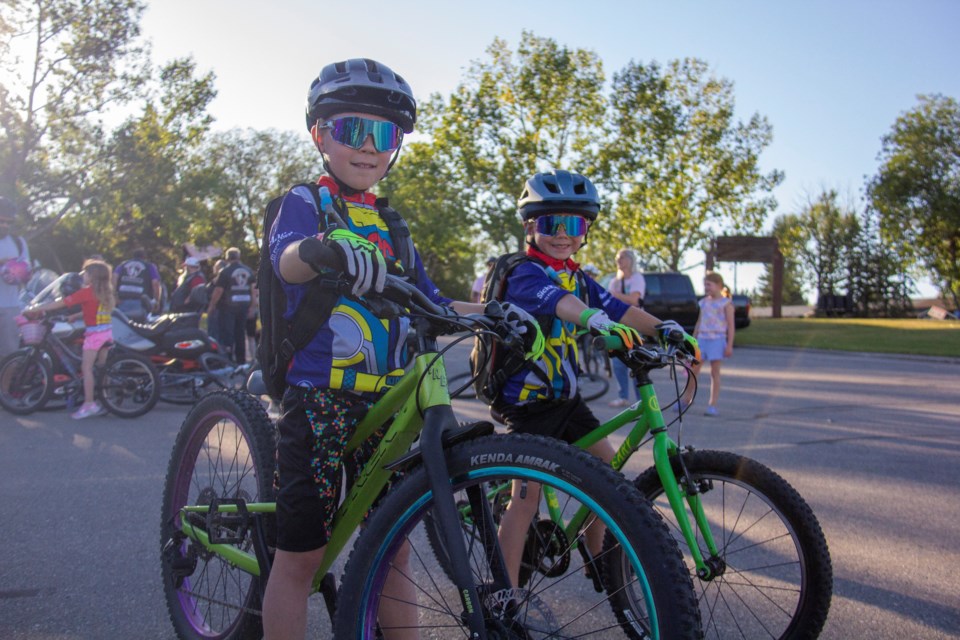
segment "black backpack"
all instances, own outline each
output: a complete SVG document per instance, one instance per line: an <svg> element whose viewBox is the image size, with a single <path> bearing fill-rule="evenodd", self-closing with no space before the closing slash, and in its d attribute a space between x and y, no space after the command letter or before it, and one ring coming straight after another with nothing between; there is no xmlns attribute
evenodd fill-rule
<svg viewBox="0 0 960 640"><path fill-rule="evenodd" d="M259 308L261 327L261 337L256 350L268 395L275 401L280 401L287 387L286 376L294 353L308 345L330 315L339 297L336 280L319 276L310 281L309 288L290 321L283 317L287 308L287 297L270 261L269 235L285 195L272 198L265 209L257 280L259 291ZM409 228L398 212L390 207L385 198L378 198L376 203L379 213L387 225L397 260L406 269L405 274L412 282L416 280L414 250ZM324 231L325 210L320 198L320 188L315 182L299 185L310 189L321 221L317 232Z"/></svg>

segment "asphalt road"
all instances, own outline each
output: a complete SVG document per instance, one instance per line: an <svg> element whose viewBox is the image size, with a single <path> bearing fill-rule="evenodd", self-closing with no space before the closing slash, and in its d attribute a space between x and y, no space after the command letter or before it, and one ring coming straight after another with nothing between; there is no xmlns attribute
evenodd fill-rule
<svg viewBox="0 0 960 640"><path fill-rule="evenodd" d="M960 545L956 531L960 507L960 360L921 360L802 351L742 349L725 365L719 418L703 417L701 399L685 418L681 441L701 447L735 451L771 465L800 491L817 513L831 549L835 578L833 602L823 639L960 638ZM0 639L61 640L120 638L157 639L174 637L167 619L159 578L159 523L161 492L170 449L186 409L161 404L148 415L131 421L107 416L74 422L61 410L20 417L0 412L0 538L4 546L0 568ZM313 637L330 637L319 598L311 622ZM478 402L455 402L464 420L486 416ZM613 391L593 404L601 420L610 417ZM650 463L648 452L640 451L625 471L632 476ZM454 372L465 367L465 350L459 349L448 365Z"/></svg>

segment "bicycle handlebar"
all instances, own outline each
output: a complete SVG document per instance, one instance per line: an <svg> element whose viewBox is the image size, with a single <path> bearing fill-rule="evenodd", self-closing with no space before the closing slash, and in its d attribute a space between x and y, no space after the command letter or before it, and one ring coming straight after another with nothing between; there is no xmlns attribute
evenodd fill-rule
<svg viewBox="0 0 960 640"><path fill-rule="evenodd" d="M657 345L652 345L648 343L628 349L620 337L613 335L598 335L593 337L593 345L595 349L602 349L623 357L625 362L650 367L660 367L668 365L670 361L676 358L689 360L693 358L683 350L680 344L670 342L666 348Z"/></svg>

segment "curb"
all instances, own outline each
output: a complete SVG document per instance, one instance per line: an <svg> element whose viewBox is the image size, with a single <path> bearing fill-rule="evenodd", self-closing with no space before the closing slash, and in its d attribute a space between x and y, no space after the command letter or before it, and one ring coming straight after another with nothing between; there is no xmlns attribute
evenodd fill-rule
<svg viewBox="0 0 960 640"><path fill-rule="evenodd" d="M960 366L960 357L938 356L930 356L910 354L848 351L813 348L757 345L736 346L736 350L748 349L795 352L802 351L818 354L852 356L867 359L888 359L949 364Z"/></svg>

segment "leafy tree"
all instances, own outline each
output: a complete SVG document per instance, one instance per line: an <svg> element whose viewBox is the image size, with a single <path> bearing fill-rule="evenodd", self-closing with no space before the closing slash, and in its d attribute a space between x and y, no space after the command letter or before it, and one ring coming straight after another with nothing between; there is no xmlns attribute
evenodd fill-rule
<svg viewBox="0 0 960 640"><path fill-rule="evenodd" d="M803 288L802 271L796 256L801 233L797 216L788 214L779 216L774 221L771 235L777 238L780 250L784 257L782 291L782 305L801 305L806 304ZM773 296L773 265L768 262L758 279L758 285L753 294L753 304L760 306L768 306L772 304Z"/></svg>
<svg viewBox="0 0 960 640"><path fill-rule="evenodd" d="M315 181L322 171L320 154L305 137L289 131L243 129L235 129L213 135L200 154L208 160L207 172L213 181L207 214L189 221L187 238L199 245L237 246L243 248L245 256L255 256L263 233L262 215L267 203L274 197L282 194L294 184ZM255 259L251 258L247 263L255 266Z"/></svg>
<svg viewBox="0 0 960 640"><path fill-rule="evenodd" d="M841 206L838 201L838 195L835 190L824 191L803 208L801 212L786 223L792 228L788 241L806 278L814 283L818 295L839 293L846 283L849 252L859 232L859 224L855 211Z"/></svg>
<svg viewBox="0 0 960 640"><path fill-rule="evenodd" d="M435 94L422 108L423 118L419 128L432 138L438 165L457 169L449 174L462 212L494 244L505 250L514 250L523 246L522 230L516 217L516 200L526 178L539 170L554 168L576 169L582 151L590 143L595 125L601 118L604 110L602 65L596 54L587 50L562 47L553 40L524 31L516 52L511 51L506 42L497 38L487 50L489 60L473 62L464 80L447 100Z"/></svg>
<svg viewBox="0 0 960 640"><path fill-rule="evenodd" d="M887 240L894 240L910 260L927 268L944 295L952 296L955 307L960 308L960 107L956 99L938 95L921 95L917 106L899 116L888 134L882 138L882 147L878 157L881 164L877 174L867 184L867 196L880 215L880 231Z"/></svg>
<svg viewBox="0 0 960 640"><path fill-rule="evenodd" d="M452 167L446 163L443 154L434 153L432 144L419 142L405 145L402 158L391 171L389 177L377 187L378 193L392 201L408 223L427 272L444 295L460 300L468 300L477 257L488 252L477 240L477 225L471 222L465 214L461 195L457 191Z"/></svg>
<svg viewBox="0 0 960 640"><path fill-rule="evenodd" d="M193 60L174 60L159 71L158 86L150 88L141 113L130 118L117 129L105 145L105 154L90 170L89 198L80 208L79 215L68 216L55 231L53 244L61 247L61 255L97 252L114 261L123 260L134 246L150 248L152 259L160 265L166 280L171 280L182 255L179 247L188 239L191 221L205 217L209 208L205 195L213 190L215 176L205 169L199 150L212 120L205 110L215 94L212 72L197 78Z"/></svg>
<svg viewBox="0 0 960 640"><path fill-rule="evenodd" d="M906 263L893 243L885 240L879 230L879 216L875 210L868 209L861 217L855 237L847 255L847 283L859 315L866 316L877 314L885 316L903 316L911 307L909 293L914 288L912 279L906 273Z"/></svg>
<svg viewBox="0 0 960 640"><path fill-rule="evenodd" d="M101 118L107 108L136 98L144 72L144 50L138 40L140 18L146 4L140 0L8 0L0 4L0 71L5 79L0 87L0 193L15 197L41 228L49 228L90 194L89 170L102 156L103 125Z"/></svg>
<svg viewBox="0 0 960 640"><path fill-rule="evenodd" d="M657 260L677 270L685 252L704 247L710 236L724 229L739 233L757 231L768 213L777 205L770 192L782 181L782 172L760 173L758 155L772 140L772 129L766 119L755 113L745 122L735 121L732 82L712 76L705 62L695 59L673 60L664 68L655 62L648 64L632 62L613 76L605 138L596 150L594 175L604 182L615 203L612 214L602 217L596 245L603 255L613 254L619 244L638 247L647 260Z"/></svg>

